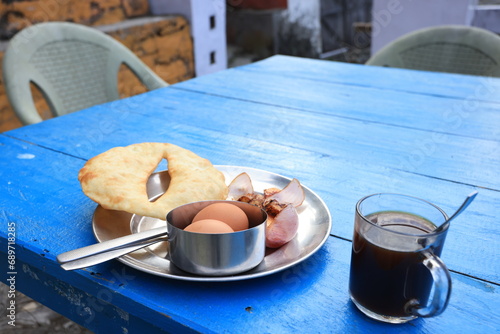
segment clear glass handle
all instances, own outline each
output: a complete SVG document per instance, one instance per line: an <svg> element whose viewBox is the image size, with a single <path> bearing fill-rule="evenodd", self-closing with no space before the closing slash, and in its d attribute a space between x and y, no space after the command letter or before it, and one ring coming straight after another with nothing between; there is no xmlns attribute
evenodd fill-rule
<svg viewBox="0 0 500 334"><path fill-rule="evenodd" d="M427 317L436 316L442 313L446 309L450 296L452 283L450 274L446 266L441 259L428 250L422 253L424 257L423 263L430 272L434 281L434 292L429 304L425 306L420 305L419 301L415 299L411 300L407 305L408 312L419 317Z"/></svg>

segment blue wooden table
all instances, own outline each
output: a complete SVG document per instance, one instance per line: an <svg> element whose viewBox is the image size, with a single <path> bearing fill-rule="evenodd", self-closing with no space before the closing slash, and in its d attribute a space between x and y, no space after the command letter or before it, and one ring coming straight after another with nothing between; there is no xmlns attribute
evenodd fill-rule
<svg viewBox="0 0 500 334"><path fill-rule="evenodd" d="M169 87L0 134L0 246L3 282L96 332L109 333L197 332L218 333L402 333L491 333L500 331L500 263L499 259L500 169L500 79L384 68L281 56L276 56L260 62L183 82ZM116 260L81 270L63 271L56 262L57 254L94 243L91 221L96 205L82 193L77 177L78 171L88 159L113 147L148 141L173 143L191 150L215 164L254 167L298 179L324 199L332 215L331 235L321 249L308 259L286 270L261 278L230 282L192 282L154 276L132 268ZM448 309L439 317L416 320L404 325L389 325L368 319L355 308L348 297L348 274L355 202L363 196L378 192L399 192L427 199L451 214L472 190L479 190L479 196L464 213L451 224L442 258L452 272L453 290ZM11 296L1 296L9 303L16 300Z"/></svg>

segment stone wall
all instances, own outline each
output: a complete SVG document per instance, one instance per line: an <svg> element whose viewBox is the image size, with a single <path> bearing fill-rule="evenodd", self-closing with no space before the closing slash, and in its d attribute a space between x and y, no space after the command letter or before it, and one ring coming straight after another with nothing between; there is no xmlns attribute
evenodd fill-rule
<svg viewBox="0 0 500 334"><path fill-rule="evenodd" d="M121 42L135 53L146 64L167 82L171 84L192 78L194 73L193 46L190 33L190 28L185 18L178 16L169 16L153 17L149 15L149 6L147 0L102 0L98 1L64 0L5 0L0 3L0 63L8 43L8 39L22 29L32 24L50 21L68 21L87 25L103 31ZM6 96L1 76L0 67L0 132L16 128L22 125L11 109ZM144 87L134 75L124 65L119 74L119 92L122 97L131 96L146 91ZM51 114L40 93L33 88L33 93L38 110L44 119L50 118Z"/></svg>
<svg viewBox="0 0 500 334"><path fill-rule="evenodd" d="M93 26L110 24L120 22L133 17L144 16L149 15L149 4L147 0L105 0L93 1L71 0L1 0L0 5L0 38L4 39L12 37L15 33L25 27L35 23L51 21L68 21Z"/></svg>

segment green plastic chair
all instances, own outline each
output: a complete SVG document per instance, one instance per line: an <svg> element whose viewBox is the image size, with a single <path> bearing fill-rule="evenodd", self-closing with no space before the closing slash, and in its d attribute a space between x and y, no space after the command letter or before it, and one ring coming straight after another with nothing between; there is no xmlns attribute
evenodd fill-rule
<svg viewBox="0 0 500 334"><path fill-rule="evenodd" d="M366 65L382 66L441 72L500 77L500 37L487 30L474 27L450 25L421 29L403 36L384 47L367 61Z"/></svg>
<svg viewBox="0 0 500 334"><path fill-rule="evenodd" d="M31 92L30 83L34 84L42 93L54 116L59 116L99 104L119 99L118 84L118 72L121 64L126 64L149 91L169 85L149 68L132 52L122 44L104 33L92 28L77 24L65 22L48 22L31 26L22 30L11 39L3 60L3 76L6 93L14 111L24 125L43 121L36 109Z"/></svg>

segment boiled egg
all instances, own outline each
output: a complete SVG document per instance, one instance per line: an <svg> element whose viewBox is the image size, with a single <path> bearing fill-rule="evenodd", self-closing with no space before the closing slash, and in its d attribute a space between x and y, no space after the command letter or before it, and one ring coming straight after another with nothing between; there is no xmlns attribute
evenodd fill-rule
<svg viewBox="0 0 500 334"><path fill-rule="evenodd" d="M213 219L202 219L192 223L183 230L190 232L203 233L215 234L220 233L230 233L234 231L230 226L221 221Z"/></svg>
<svg viewBox="0 0 500 334"><path fill-rule="evenodd" d="M215 203L210 205L209 205L203 209L193 218L193 222L201 220L208 219L217 220L223 222L231 227L235 231L239 231L244 230L249 228L249 223L248 218L244 211L236 205L229 203Z"/></svg>

